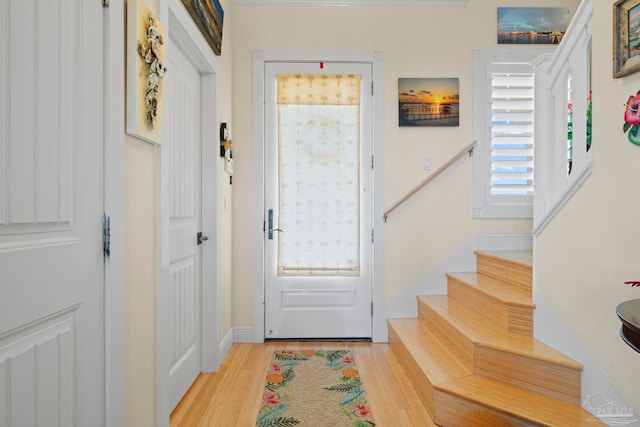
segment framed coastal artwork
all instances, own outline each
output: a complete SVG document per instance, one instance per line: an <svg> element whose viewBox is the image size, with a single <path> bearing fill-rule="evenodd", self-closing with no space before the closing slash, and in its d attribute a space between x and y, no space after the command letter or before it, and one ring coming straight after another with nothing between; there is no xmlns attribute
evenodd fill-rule
<svg viewBox="0 0 640 427"><path fill-rule="evenodd" d="M446 77L444 78L398 78L398 85L399 126L459 126L459 79L454 77Z"/></svg>
<svg viewBox="0 0 640 427"><path fill-rule="evenodd" d="M618 78L635 72L640 70L640 0L617 0L613 6L614 27L613 42L614 49L613 66L613 77Z"/></svg>
<svg viewBox="0 0 640 427"><path fill-rule="evenodd" d="M182 2L213 51L217 55L221 55L222 36L223 28L224 13L219 0L182 0Z"/></svg>
<svg viewBox="0 0 640 427"><path fill-rule="evenodd" d="M546 7L498 7L498 44L559 44L561 41L572 19L572 13L568 8Z"/></svg>
<svg viewBox="0 0 640 427"><path fill-rule="evenodd" d="M126 124L127 133L138 138L151 143L160 144L162 132L162 112L163 80L167 70L164 64L164 30L156 17L144 4L141 0L129 0L127 4L127 35Z"/></svg>

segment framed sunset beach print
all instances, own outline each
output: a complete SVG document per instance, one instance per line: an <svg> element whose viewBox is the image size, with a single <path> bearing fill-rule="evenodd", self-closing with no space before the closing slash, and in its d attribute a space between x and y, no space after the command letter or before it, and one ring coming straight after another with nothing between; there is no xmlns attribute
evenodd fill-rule
<svg viewBox="0 0 640 427"><path fill-rule="evenodd" d="M613 4L614 12L614 29L613 42L614 46L613 71L613 77L616 78L624 76L640 70L640 0L618 0Z"/></svg>
<svg viewBox="0 0 640 427"><path fill-rule="evenodd" d="M398 87L399 126L459 126L459 78L398 78Z"/></svg>

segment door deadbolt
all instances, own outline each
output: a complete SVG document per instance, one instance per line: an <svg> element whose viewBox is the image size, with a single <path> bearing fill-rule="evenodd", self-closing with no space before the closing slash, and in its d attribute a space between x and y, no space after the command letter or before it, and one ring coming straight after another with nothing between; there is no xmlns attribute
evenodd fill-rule
<svg viewBox="0 0 640 427"><path fill-rule="evenodd" d="M269 209L268 212L268 239L271 240L273 239L273 233L276 232L281 232L284 230L277 228L273 229L273 209Z"/></svg>

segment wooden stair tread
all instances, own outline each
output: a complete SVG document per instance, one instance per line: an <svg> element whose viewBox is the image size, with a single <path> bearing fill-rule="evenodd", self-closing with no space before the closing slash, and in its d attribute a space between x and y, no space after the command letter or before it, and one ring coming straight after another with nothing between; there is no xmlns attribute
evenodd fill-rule
<svg viewBox="0 0 640 427"><path fill-rule="evenodd" d="M471 310L466 309L463 305L449 300L447 296L418 296L419 302L427 305L433 309L451 325L472 342L491 348L545 361L578 370L582 370L582 365L532 337L523 335L506 332L493 322Z"/></svg>
<svg viewBox="0 0 640 427"><path fill-rule="evenodd" d="M463 376L470 375L471 373L449 348L437 339L431 331L421 322L417 319L414 318L410 319L388 319L389 325L395 332L403 344L414 360L429 379L432 384L447 381L451 379Z"/></svg>
<svg viewBox="0 0 640 427"><path fill-rule="evenodd" d="M475 251L475 255L485 256L493 258L500 259L504 260L527 267L532 267L533 263L533 251Z"/></svg>
<svg viewBox="0 0 640 427"><path fill-rule="evenodd" d="M400 357L422 402L437 425L502 425L581 426L604 425L580 406L581 396L580 388L582 365L533 337L532 265L534 256L531 251L476 251L477 272L448 273L448 295L418 296L418 319L389 319L390 344Z"/></svg>
<svg viewBox="0 0 640 427"><path fill-rule="evenodd" d="M590 413L579 406L574 405L497 381L478 375L471 375L435 385L437 390L450 394L500 412L505 413L538 425L553 426L589 426L604 425Z"/></svg>
<svg viewBox="0 0 640 427"><path fill-rule="evenodd" d="M446 273L447 277L451 277L468 284L468 285L476 288L482 292L506 304L534 309L535 305L532 301L531 294L522 288L513 286L493 277L474 272L463 272L461 273Z"/></svg>

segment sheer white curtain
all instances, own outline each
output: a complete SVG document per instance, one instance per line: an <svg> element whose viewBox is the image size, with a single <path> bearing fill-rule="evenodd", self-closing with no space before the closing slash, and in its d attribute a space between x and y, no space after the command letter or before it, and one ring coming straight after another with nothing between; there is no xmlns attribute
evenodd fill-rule
<svg viewBox="0 0 640 427"><path fill-rule="evenodd" d="M283 231L279 236L278 259L278 275L360 275L359 247L360 227L360 208L359 191L360 101L361 79L359 75L280 74L277 79L279 172L279 212L278 225Z"/></svg>

